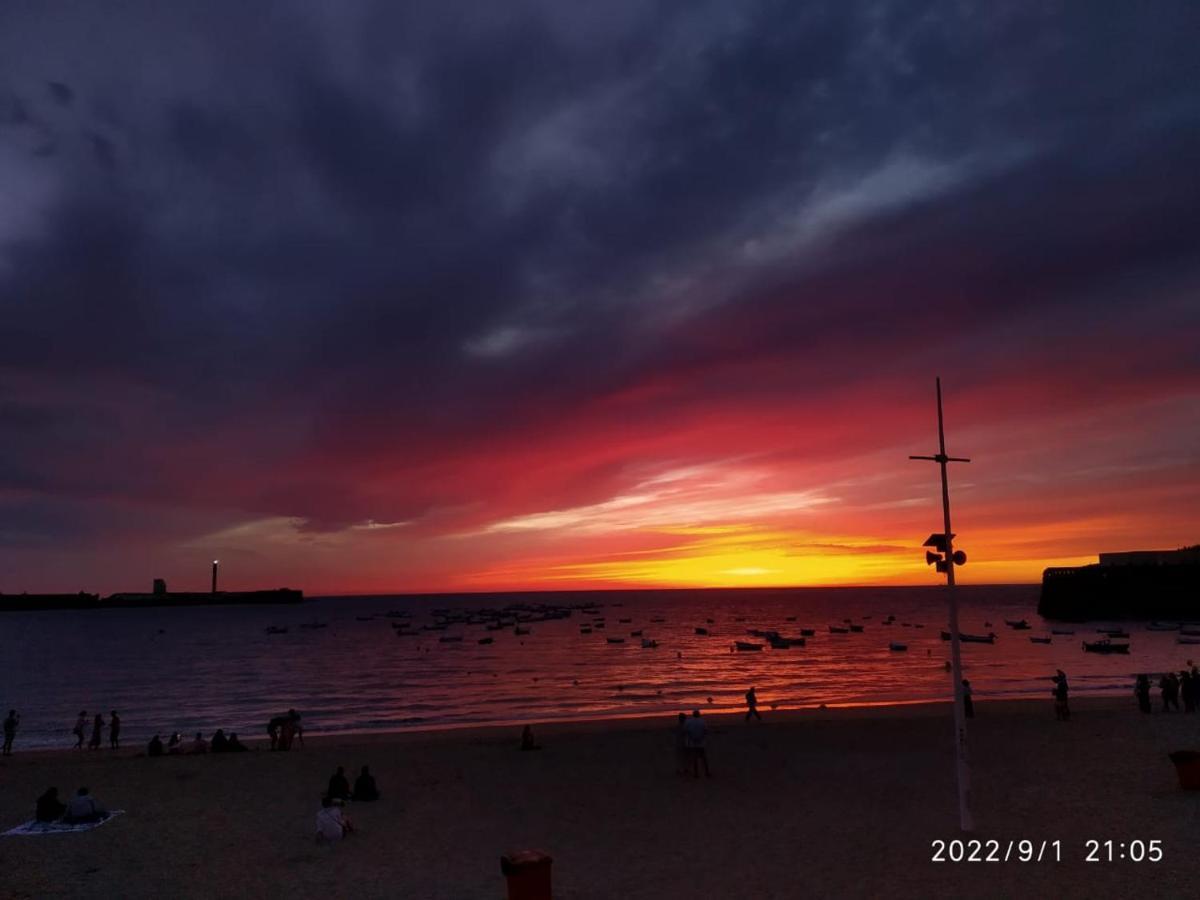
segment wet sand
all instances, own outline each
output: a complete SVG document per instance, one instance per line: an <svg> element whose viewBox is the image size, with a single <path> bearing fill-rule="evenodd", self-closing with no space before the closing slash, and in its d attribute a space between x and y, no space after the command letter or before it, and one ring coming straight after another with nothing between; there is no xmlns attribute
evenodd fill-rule
<svg viewBox="0 0 1200 900"><path fill-rule="evenodd" d="M136 755L142 750L20 753L0 761L0 825L5 829L31 817L36 796L53 784L66 796L83 783L104 803L127 814L87 834L0 839L0 894L6 897L321 897L502 898L506 892L498 858L505 850L539 846L554 855L555 898L732 898L973 896L1142 897L1196 896L1200 887L1200 792L1181 792L1168 751L1200 748L1200 715L1139 715L1133 700L1074 700L1072 722L1057 723L1049 696L1044 702L979 702L971 728L977 839L1013 840L1062 841L1062 862L933 863L931 841L958 837L949 707L941 705L770 713L761 724L726 716L709 718L712 780L677 777L669 721L636 720L537 727L540 752L518 752L519 728L309 739L304 750L150 759ZM320 794L337 764L352 774L368 762L384 793L381 802L349 806L359 832L337 847L316 847L311 834ZM1087 840L1161 840L1163 862L1086 862Z"/></svg>

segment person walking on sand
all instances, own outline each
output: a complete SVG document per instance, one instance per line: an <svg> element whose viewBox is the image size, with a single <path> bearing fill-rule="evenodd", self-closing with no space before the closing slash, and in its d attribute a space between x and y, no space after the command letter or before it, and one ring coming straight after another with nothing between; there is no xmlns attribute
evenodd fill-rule
<svg viewBox="0 0 1200 900"><path fill-rule="evenodd" d="M1152 713L1151 695L1151 685L1148 676L1144 673L1137 675L1134 694L1137 698L1140 711L1144 714L1148 714Z"/></svg>
<svg viewBox="0 0 1200 900"><path fill-rule="evenodd" d="M93 721L91 738L89 742L89 749L95 750L100 747L102 740L102 734L104 723L101 714L97 713Z"/></svg>
<svg viewBox="0 0 1200 900"><path fill-rule="evenodd" d="M115 750L119 748L119 739L121 724L120 718L116 710L112 710L109 723L110 748Z"/></svg>
<svg viewBox="0 0 1200 900"><path fill-rule="evenodd" d="M73 749L83 749L83 744L86 732L87 722L87 712L85 710L80 712L73 729L72 734L77 738Z"/></svg>
<svg viewBox="0 0 1200 900"><path fill-rule="evenodd" d="M972 690L969 679L962 679L963 705L964 714L967 719L974 719L974 710L972 694Z"/></svg>
<svg viewBox="0 0 1200 900"><path fill-rule="evenodd" d="M1069 689L1066 675L1060 668L1053 680L1056 684L1053 694L1055 698L1055 707L1056 719L1060 721L1066 721L1070 720L1069 699Z"/></svg>
<svg viewBox="0 0 1200 900"><path fill-rule="evenodd" d="M693 776L698 779L700 766L703 763L705 778L711 777L706 754L706 725L701 716L699 709L694 709L691 718L687 720L685 727L686 737L686 743L691 759Z"/></svg>
<svg viewBox="0 0 1200 900"><path fill-rule="evenodd" d="M3 731L4 737L2 755L8 756L12 756L12 747L19 722L19 716L15 710L10 709L3 723Z"/></svg>
<svg viewBox="0 0 1200 900"><path fill-rule="evenodd" d="M747 706L747 711L745 715L745 721L749 721L752 716L760 722L762 718L757 708L757 702L756 688L752 686L745 695Z"/></svg>

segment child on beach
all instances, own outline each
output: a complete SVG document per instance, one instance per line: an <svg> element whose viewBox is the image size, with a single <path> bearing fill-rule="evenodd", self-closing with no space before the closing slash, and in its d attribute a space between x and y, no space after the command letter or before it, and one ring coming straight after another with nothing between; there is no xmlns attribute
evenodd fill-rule
<svg viewBox="0 0 1200 900"><path fill-rule="evenodd" d="M71 824L86 823L101 821L107 817L108 813L104 806L97 801L90 795L88 787L80 787L67 806L63 821Z"/></svg>
<svg viewBox="0 0 1200 900"><path fill-rule="evenodd" d="M1070 719L1068 696L1069 691L1067 677L1060 668L1052 679L1056 685L1054 690L1056 719L1060 721L1066 721Z"/></svg>
<svg viewBox="0 0 1200 900"><path fill-rule="evenodd" d="M352 823L343 813L343 806L342 801L332 799L327 796L322 799L322 806L316 816L316 841L334 843L339 841L354 831Z"/></svg>

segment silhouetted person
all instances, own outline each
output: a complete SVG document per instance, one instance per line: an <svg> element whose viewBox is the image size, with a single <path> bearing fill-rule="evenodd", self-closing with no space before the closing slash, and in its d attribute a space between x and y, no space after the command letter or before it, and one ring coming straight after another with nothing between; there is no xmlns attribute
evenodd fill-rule
<svg viewBox="0 0 1200 900"><path fill-rule="evenodd" d="M1070 716L1069 703L1069 688L1066 674L1061 670L1056 670L1057 674L1053 679L1056 685L1054 690L1056 719L1063 721L1069 720Z"/></svg>
<svg viewBox="0 0 1200 900"><path fill-rule="evenodd" d="M4 737L2 755L8 756L12 755L12 747L19 722L19 716L15 710L10 709L3 723L3 733Z"/></svg>
<svg viewBox="0 0 1200 900"><path fill-rule="evenodd" d="M59 800L57 787L50 787L37 799L35 819L39 822L52 822L62 818L68 807Z"/></svg>
<svg viewBox="0 0 1200 900"><path fill-rule="evenodd" d="M969 679L962 679L963 707L965 717L969 719L974 719L974 712L972 690Z"/></svg>
<svg viewBox="0 0 1200 900"><path fill-rule="evenodd" d="M81 711L72 730L72 734L76 737L76 742L73 749L82 749L87 727L87 711Z"/></svg>
<svg viewBox="0 0 1200 900"><path fill-rule="evenodd" d="M328 786L327 795L330 799L341 800L349 799L350 793L350 785L344 771L344 767L339 766L334 775L330 778Z"/></svg>
<svg viewBox="0 0 1200 900"><path fill-rule="evenodd" d="M353 826L349 819L344 816L342 801L332 799L327 796L322 798L322 806L316 817L316 841L338 842L348 834L353 832Z"/></svg>
<svg viewBox="0 0 1200 900"><path fill-rule="evenodd" d="M686 739L686 727L687 717L685 713L679 712L674 730L674 737L676 757L676 773L680 775L686 775L690 766L690 759Z"/></svg>
<svg viewBox="0 0 1200 900"><path fill-rule="evenodd" d="M159 734L155 734L147 746L147 755L150 757L160 757L164 755L164 746Z"/></svg>
<svg viewBox="0 0 1200 900"><path fill-rule="evenodd" d="M370 773L368 765L363 765L354 785L352 799L358 802L372 802L378 800L380 795L375 779Z"/></svg>
<svg viewBox="0 0 1200 900"><path fill-rule="evenodd" d="M1135 684L1135 688L1134 692L1137 699L1140 711L1144 714L1150 714L1152 711L1151 696L1151 685L1148 676L1144 673L1138 675Z"/></svg>
<svg viewBox="0 0 1200 900"><path fill-rule="evenodd" d="M1195 680L1189 671L1185 670L1180 673L1179 677L1180 693L1183 701L1184 711L1188 713L1195 712L1197 704L1197 685Z"/></svg>
<svg viewBox="0 0 1200 900"><path fill-rule="evenodd" d="M1161 678L1159 683L1164 712L1168 711L1173 706L1178 712L1179 708L1178 696L1179 684L1177 677L1172 673L1167 673Z"/></svg>
<svg viewBox="0 0 1200 900"><path fill-rule="evenodd" d="M170 736L167 746L167 750L168 754L180 754L184 752L181 736L177 731Z"/></svg>
<svg viewBox="0 0 1200 900"><path fill-rule="evenodd" d="M121 725L121 721L116 710L112 710L110 718L109 727L110 745L111 749L119 749L119 737Z"/></svg>
<svg viewBox="0 0 1200 900"><path fill-rule="evenodd" d="M531 725L526 724L523 729L520 750L527 751L539 750L542 748L536 742Z"/></svg>
<svg viewBox="0 0 1200 900"><path fill-rule="evenodd" d="M228 740L224 733L223 729L217 729L212 738L210 744L210 750L214 753L220 753L227 752L228 748Z"/></svg>
<svg viewBox="0 0 1200 900"><path fill-rule="evenodd" d="M249 749L245 745L240 742L236 733L231 733L227 741L226 752L245 752Z"/></svg>
<svg viewBox="0 0 1200 900"><path fill-rule="evenodd" d="M97 822L107 818L108 813L104 806L90 796L88 787L80 787L75 795L68 804L63 821L72 824Z"/></svg>
<svg viewBox="0 0 1200 900"><path fill-rule="evenodd" d="M694 709L692 716L685 724L685 735L694 777L698 778L701 764L703 764L705 777L710 777L710 773L706 753L706 726L698 709Z"/></svg>
<svg viewBox="0 0 1200 900"><path fill-rule="evenodd" d="M102 715L98 713L94 718L92 726L92 731L91 738L89 742L89 749L99 749L102 741L102 733L104 725Z"/></svg>
<svg viewBox="0 0 1200 900"><path fill-rule="evenodd" d="M207 741L203 738L202 733L198 731L190 745L188 751L191 754L203 754L207 753L209 749Z"/></svg>
<svg viewBox="0 0 1200 900"><path fill-rule="evenodd" d="M745 715L745 721L749 721L753 717L761 722L761 716L758 711L757 706L757 702L756 688L752 686L745 694L745 698L747 705L747 711Z"/></svg>

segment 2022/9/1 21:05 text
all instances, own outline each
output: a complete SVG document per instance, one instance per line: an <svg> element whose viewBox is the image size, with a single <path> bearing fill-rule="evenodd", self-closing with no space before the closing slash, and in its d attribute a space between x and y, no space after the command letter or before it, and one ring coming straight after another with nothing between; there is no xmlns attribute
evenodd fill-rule
<svg viewBox="0 0 1200 900"><path fill-rule="evenodd" d="M931 861L937 863L947 862L992 863L1015 862L1061 862L1063 858L1063 842L1059 840L1040 840L1020 839L1000 840L958 839L946 840L936 839L931 842ZM1136 839L1125 841L1087 839L1083 842L1084 862L1160 862L1165 857L1161 840Z"/></svg>

